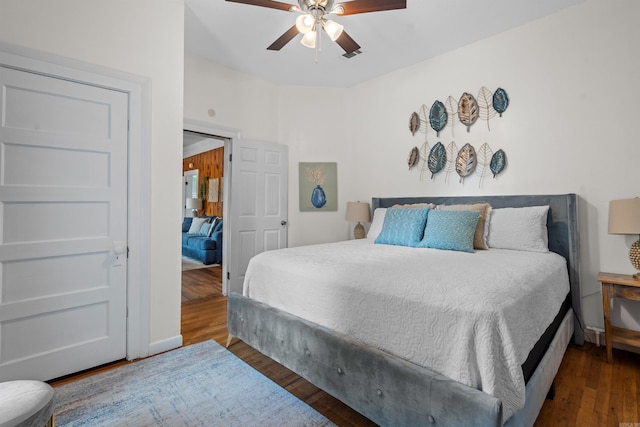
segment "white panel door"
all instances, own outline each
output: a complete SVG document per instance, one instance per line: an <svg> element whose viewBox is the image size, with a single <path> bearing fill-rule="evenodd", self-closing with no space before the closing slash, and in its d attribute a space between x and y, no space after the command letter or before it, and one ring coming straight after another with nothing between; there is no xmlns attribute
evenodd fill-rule
<svg viewBox="0 0 640 427"><path fill-rule="evenodd" d="M126 296L128 95L120 92L0 66L0 381L16 379L51 379L126 357Z"/></svg>
<svg viewBox="0 0 640 427"><path fill-rule="evenodd" d="M229 286L228 291L241 293L245 274L250 258L264 251L287 247L288 170L288 146L270 143L235 140L232 145L230 219L230 230L231 238L228 242L230 257L227 267L229 274Z"/></svg>

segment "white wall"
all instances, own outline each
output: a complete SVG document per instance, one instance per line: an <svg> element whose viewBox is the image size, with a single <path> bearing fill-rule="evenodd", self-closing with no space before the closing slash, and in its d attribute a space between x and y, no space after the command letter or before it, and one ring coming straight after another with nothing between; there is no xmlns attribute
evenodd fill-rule
<svg viewBox="0 0 640 427"><path fill-rule="evenodd" d="M279 136L278 141L289 146L290 177L289 182L289 246L299 246L308 244L329 242L346 239L348 235L348 223L344 220L349 184L349 180L344 178L351 163L343 160L348 156L348 142L345 130L345 118L343 107L346 101L346 93L344 89L315 88L283 86L279 88ZM299 162L337 162L338 211L300 212L298 167Z"/></svg>
<svg viewBox="0 0 640 427"><path fill-rule="evenodd" d="M253 140L275 142L289 146L290 179L289 184L289 246L341 240L348 236L348 225L344 220L346 201L343 195L348 187L348 180L340 178L348 166L343 160L348 151L344 129L344 109L345 101L343 89L321 89L304 87L278 86L265 80L232 70L187 53L185 57L184 113L186 119L210 124L215 127L240 130L240 137ZM338 212L300 212L298 196L298 162L338 162ZM213 117L208 113L212 108L216 112Z"/></svg>
<svg viewBox="0 0 640 427"><path fill-rule="evenodd" d="M240 136L246 139L276 142L278 134L277 123L277 103L278 95L277 86L262 79L234 71L191 54L186 54L184 66L184 117L188 119L233 129L240 130ZM215 115L211 116L208 110L215 110Z"/></svg>
<svg viewBox="0 0 640 427"><path fill-rule="evenodd" d="M634 272L626 254L635 237L607 235L608 200L638 196L640 146L635 127L640 87L640 59L634 42L640 39L640 28L635 22L640 13L640 3L633 0L589 0L559 13L346 90L333 90L293 87L277 87L261 81L259 93L276 92L278 101L258 98L257 107L277 107L277 126L251 127L260 114L239 112L217 124L237 127L243 131L246 126L257 139L275 140L290 146L290 246L349 238L352 225L343 220L346 200L367 200L375 196L577 193L582 198L579 205L583 307L586 325L602 327L601 297L596 279L598 271ZM503 86L512 102L502 118L493 118L489 132L485 123L477 122L467 134L461 125L444 131L441 140L445 145L454 138L459 147L468 141L477 148L485 142L508 153L508 167L498 179L486 178L482 184L476 176L460 184L456 176L420 180L420 172L407 169L406 159L410 149L423 143L425 134L411 135L408 129L409 115L424 105L451 95L457 98L466 90L475 95L483 85L492 90ZM301 161L334 161L338 162L339 213L298 213L297 163ZM207 65L195 87L220 78L207 72L222 73L225 80L241 85L249 77ZM636 327L640 317L640 307L629 305L613 314L618 321ZM225 94L217 81L209 89L212 100ZM426 135L431 145L438 141L431 129ZM191 112L190 99L186 96L185 112ZM204 66L187 60L187 68ZM322 117L320 125L308 117ZM187 79L197 73L188 69Z"/></svg>
<svg viewBox="0 0 640 427"><path fill-rule="evenodd" d="M184 0L178 0L59 0L54 2L46 0L3 0L0 4L0 42L37 50L149 78L151 82L151 217L149 221L151 238L150 271L150 344L162 347L164 341L175 343L180 333L180 237L177 225L181 216L180 201L181 187L179 177L181 172L183 101L183 68Z"/></svg>
<svg viewBox="0 0 640 427"><path fill-rule="evenodd" d="M581 264L584 314L587 326L602 326L601 296L596 278L598 271L634 272L627 256L629 247L637 237L607 235L608 200L639 196L637 159L640 154L637 132L637 101L640 97L640 58L635 49L635 41L640 40L640 28L636 22L640 12L640 3L632 0L591 0L540 20L369 82L351 89L347 114L351 132L349 143L355 151L367 152L365 169L358 167L349 180L350 192L374 196L406 195L578 193L582 200L579 206L581 242ZM491 121L491 132L479 120L467 134L461 126L454 128L457 146L469 142L477 148L484 142L507 153L508 167L498 179L486 178L481 187L477 176L460 184L455 175L446 183L443 174L421 183L417 171L407 171L406 158L411 147L424 141L423 133L412 137L408 129L409 115L424 103L429 106L437 99L443 100L450 95L457 98L465 91L476 94L483 85L492 90L502 86L508 93L512 103L502 117ZM640 306L625 314L625 323L640 319ZM452 139L448 128L441 139L446 146ZM432 145L438 140L429 128L428 141Z"/></svg>

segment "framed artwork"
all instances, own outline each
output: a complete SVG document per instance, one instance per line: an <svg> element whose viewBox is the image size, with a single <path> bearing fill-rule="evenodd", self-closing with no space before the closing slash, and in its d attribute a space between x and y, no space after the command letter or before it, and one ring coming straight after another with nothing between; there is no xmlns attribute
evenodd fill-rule
<svg viewBox="0 0 640 427"><path fill-rule="evenodd" d="M300 211L337 211L338 204L337 191L337 163L333 162L325 163L313 163L299 162L299 203Z"/></svg>
<svg viewBox="0 0 640 427"><path fill-rule="evenodd" d="M210 180L209 178L208 198L208 202L218 202L219 186L219 179L217 178L211 178Z"/></svg>

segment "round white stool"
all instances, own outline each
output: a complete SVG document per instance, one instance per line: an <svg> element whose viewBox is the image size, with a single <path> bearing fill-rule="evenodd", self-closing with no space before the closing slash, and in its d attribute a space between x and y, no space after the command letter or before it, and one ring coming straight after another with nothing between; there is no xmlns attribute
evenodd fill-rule
<svg viewBox="0 0 640 427"><path fill-rule="evenodd" d="M31 380L20 380L16 381L9 381L0 383L0 427L33 427L42 427L46 425L53 426L53 405L54 389L44 382Z"/></svg>

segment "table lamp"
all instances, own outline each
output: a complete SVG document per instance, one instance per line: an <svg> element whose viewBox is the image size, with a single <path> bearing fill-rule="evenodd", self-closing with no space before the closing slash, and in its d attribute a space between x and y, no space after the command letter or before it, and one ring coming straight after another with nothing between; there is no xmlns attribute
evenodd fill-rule
<svg viewBox="0 0 640 427"><path fill-rule="evenodd" d="M202 208L202 200L197 198L187 198L186 201L186 208L192 210L192 216L197 218L198 214L198 210Z"/></svg>
<svg viewBox="0 0 640 427"><path fill-rule="evenodd" d="M634 198L630 199L611 200L609 206L608 229L608 234L623 234L640 235L640 198ZM630 248L629 256L631 263L637 271L632 277L640 280L640 237Z"/></svg>
<svg viewBox="0 0 640 427"><path fill-rule="evenodd" d="M345 219L351 222L358 222L354 229L354 235L355 239L361 239L366 237L364 226L360 222L371 222L370 207L369 203L353 202L348 202L346 212Z"/></svg>

